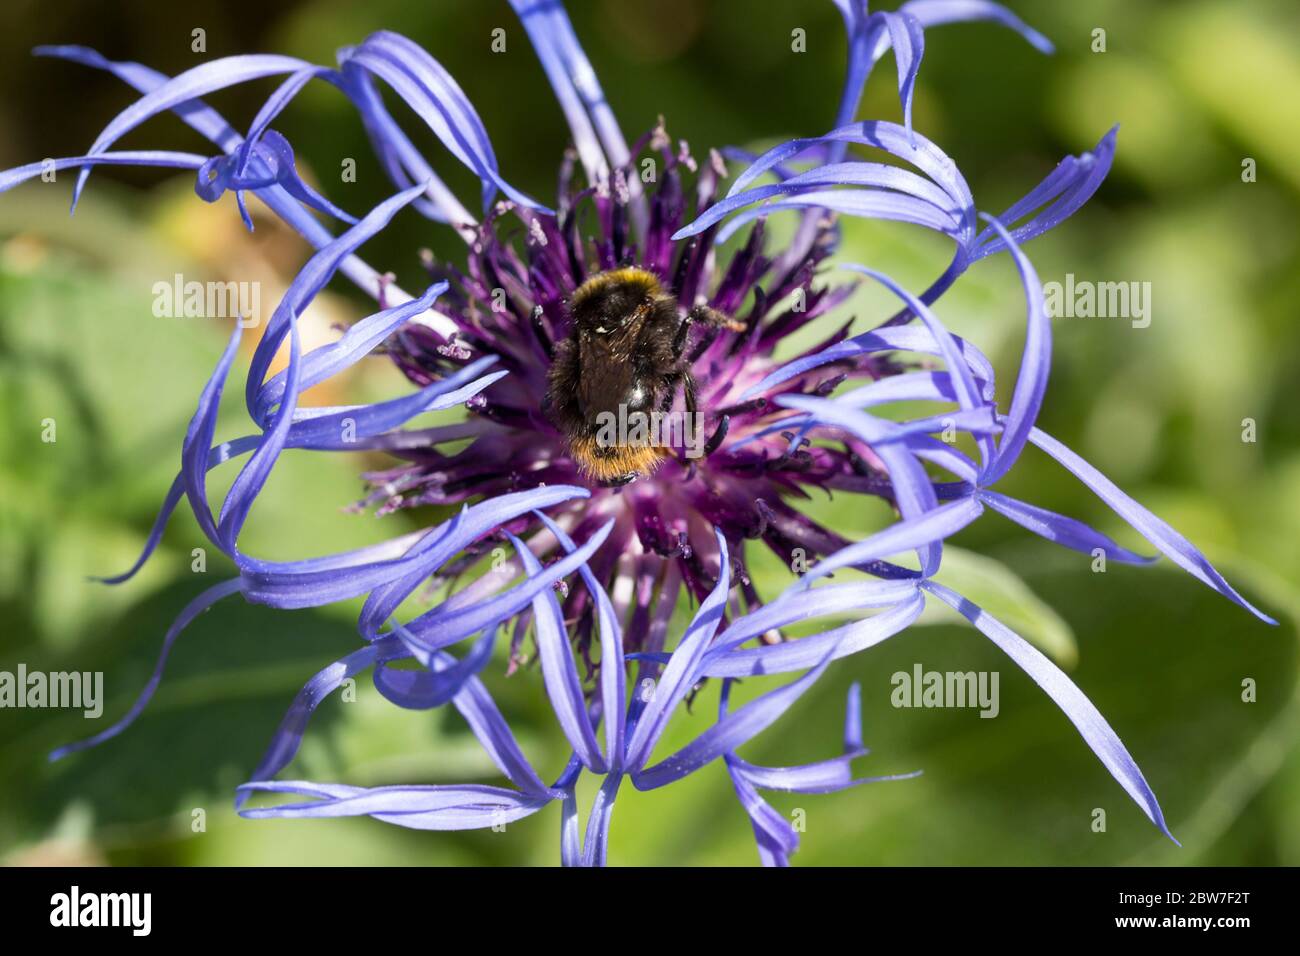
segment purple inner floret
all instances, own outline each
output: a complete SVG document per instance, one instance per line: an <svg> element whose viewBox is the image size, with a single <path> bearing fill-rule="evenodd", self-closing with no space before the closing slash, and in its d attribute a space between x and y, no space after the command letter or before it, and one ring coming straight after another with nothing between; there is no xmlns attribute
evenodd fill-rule
<svg viewBox="0 0 1300 956"><path fill-rule="evenodd" d="M902 368L887 355L859 355L812 368L755 399L742 400L743 392L780 366L773 354L785 338L843 304L855 286L813 284L837 237L832 214L820 216L800 256L772 257L761 219L728 259L719 255L713 241L717 227L678 241L673 235L713 205L725 167L717 152L699 167L683 143L675 150L661 127L642 139L659 169L647 190L648 226L640 243L632 235L625 170L614 170L614 185L575 187L572 160L565 164L555 216L501 202L475 231L465 268L428 261L432 279L451 283L432 309L456 324L449 336L422 324L402 329L387 344L387 351L415 385L423 387L489 354L511 373L468 401L469 422L447 432L447 442L464 446L445 452L434 444L397 452L410 463L367 476L376 489L366 502L390 508L453 504L549 484L588 485L592 496L558 513L579 541L613 517L616 525L589 565L603 586L615 590L620 567L633 567L632 590L652 588L670 560L697 601L715 584L717 557L712 528L722 532L733 556L734 578L751 608L762 604L741 560L746 539L762 541L787 565L798 549L810 562L849 543L802 513L786 499L806 497L812 489L842 489L890 496L888 477L868 445L848 434L834 445L795 441L789 419L802 417L774 401L781 395L825 396L850 378L877 379ZM654 473L622 487L603 487L585 478L544 408L548 369L556 344L570 333L566 299L594 273L634 265L653 273L683 307L702 302L745 323L745 330L697 329L686 347L700 391L704 446L669 457ZM591 636L592 609L588 593L576 588L565 600L565 616L585 650ZM626 633L628 652L643 650L648 620ZM810 357L846 339L848 323L804 354ZM526 518L510 526L520 536L539 526Z"/></svg>

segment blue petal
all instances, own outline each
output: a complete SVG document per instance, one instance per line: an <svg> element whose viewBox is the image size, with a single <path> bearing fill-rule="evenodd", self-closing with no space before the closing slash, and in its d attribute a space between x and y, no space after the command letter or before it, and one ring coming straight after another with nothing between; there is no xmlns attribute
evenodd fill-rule
<svg viewBox="0 0 1300 956"><path fill-rule="evenodd" d="M948 444L925 435L913 435L906 439L907 446L916 457L935 463L974 488L978 478L978 467L970 457Z"/></svg>
<svg viewBox="0 0 1300 956"><path fill-rule="evenodd" d="M608 850L608 838L616 796L624 775L615 771L606 777L594 801L585 837L581 864L586 867L606 866Z"/></svg>
<svg viewBox="0 0 1300 956"><path fill-rule="evenodd" d="M901 444L910 449L912 439L951 429L977 436L996 434L1002 427L992 405L973 409L943 412L921 418L898 421L887 420L890 426L887 431L881 431L876 441L880 444ZM729 446L734 451L771 434L786 433L797 425L798 430L790 442L790 449L796 448L802 439L820 423L812 416L797 416L781 419L773 424L756 431ZM919 396L919 400L943 399L941 392L929 390ZM851 407L857 405L848 395L836 398L835 402ZM889 401L903 400L892 397ZM892 380L884 379L881 384Z"/></svg>
<svg viewBox="0 0 1300 956"><path fill-rule="evenodd" d="M585 696L559 602L552 588L545 588L533 600L534 633L545 687L566 738L584 764L595 773L605 773L606 767L587 713ZM507 537L521 560L526 575L531 577L541 573L542 565L526 544L507 532Z"/></svg>
<svg viewBox="0 0 1300 956"><path fill-rule="evenodd" d="M763 695L724 717L684 747L655 765L633 773L632 782L638 790L653 790L679 780L748 741L780 718L824 672L835 655L833 646L824 653L816 665L799 679Z"/></svg>
<svg viewBox="0 0 1300 956"><path fill-rule="evenodd" d="M622 167L630 161L629 150L589 61L578 41L560 0L509 0L526 31L571 129L576 147L588 177L594 182L598 176L606 174L609 167Z"/></svg>
<svg viewBox="0 0 1300 956"><path fill-rule="evenodd" d="M980 480L981 485L991 485L1004 476L1017 459L1037 418L1044 396L1050 370L1052 342L1051 325L1046 309L1042 284L1032 264L998 220L985 216L1010 250L1021 277L1027 304L1026 336L1021 366L1008 413L1004 421L1005 429L992 462L988 462Z"/></svg>
<svg viewBox="0 0 1300 956"><path fill-rule="evenodd" d="M965 409L974 409L981 404L980 392L970 368L964 360L954 336L949 333L938 318L924 303L886 275L870 268L855 264L846 264L844 268L870 276L880 282L903 301L922 321L933 337L947 365L952 384L957 394L959 403ZM994 453L994 446L991 438L985 437L978 441L981 456L986 465L990 462Z"/></svg>
<svg viewBox="0 0 1300 956"><path fill-rule="evenodd" d="M509 727L488 691L479 678L470 676L463 688L453 699L453 704L466 720L479 742L505 776L525 793L556 800L562 796L560 792L546 787L523 753ZM437 652L431 662L434 669L442 670L456 666L457 660L447 652Z"/></svg>
<svg viewBox="0 0 1300 956"><path fill-rule="evenodd" d="M201 391L195 414L192 418L182 443L182 475L192 511L205 535L216 545L224 549L206 495L206 473L218 409L230 367L236 354L242 331L241 324L236 322L230 339L212 375Z"/></svg>
<svg viewBox="0 0 1300 956"><path fill-rule="evenodd" d="M863 742L861 703L861 686L860 682L855 681L850 687L847 693L843 748L845 754L862 753L867 752Z"/></svg>
<svg viewBox="0 0 1300 956"><path fill-rule="evenodd" d="M980 490L979 499L986 505L1036 534L1076 551L1091 554L1100 548L1108 559L1124 563L1143 564L1150 563L1157 559L1138 554L1122 547L1107 536L1072 518L987 490Z"/></svg>
<svg viewBox="0 0 1300 956"><path fill-rule="evenodd" d="M810 587L813 581L839 569L862 564L921 547L924 543L941 540L954 534L975 520L983 511L982 505L973 497L967 497L924 511L916 517L906 518L860 541L844 547L817 562L784 593L790 594Z"/></svg>
<svg viewBox="0 0 1300 956"><path fill-rule="evenodd" d="M892 581L857 581L818 588L788 592L736 619L719 635L706 656L713 657L725 653L766 632L809 619L863 609L887 607L915 594L915 579Z"/></svg>
<svg viewBox="0 0 1300 956"><path fill-rule="evenodd" d="M929 329L921 327L894 326L879 328L844 341L813 355L794 360L779 368L741 394L740 400L744 401L769 391L789 379L836 360L885 351L911 351L936 355L942 355L939 343ZM972 371L978 381L984 381L982 395L985 401L993 401L995 376L991 363L979 349L959 336L951 335L951 340L960 351L963 363Z"/></svg>
<svg viewBox="0 0 1300 956"><path fill-rule="evenodd" d="M847 73L836 117L837 126L850 122L856 112L873 65L895 45L905 112L910 102L910 92L920 57L922 28L960 21L993 20L1016 31L1043 53L1053 53L1052 43L1000 4L983 0L911 0L892 13L868 14L865 1L859 6L852 0L833 0L839 8L849 36L849 53ZM902 20L907 24L904 36L900 38L896 20Z"/></svg>
<svg viewBox="0 0 1300 956"><path fill-rule="evenodd" d="M242 202L242 190L261 190L277 185L295 199L321 212L352 224L357 220L306 184L298 174L293 150L285 138L273 130L267 130L258 141L248 140L232 154L215 157L204 164L198 174L195 190L198 196L208 202L216 202L227 190L235 190L246 225L252 231L252 222Z"/></svg>
<svg viewBox="0 0 1300 956"><path fill-rule="evenodd" d="M384 434L425 412L441 410L460 405L509 373L504 370L461 383L446 379L435 382L406 396L368 405L298 409L283 447L302 447L318 450L347 451L359 449L363 440ZM487 356L479 362L490 364L496 360L496 356ZM468 368L459 373L454 378L466 378ZM344 438L345 428L349 434Z"/></svg>
<svg viewBox="0 0 1300 956"><path fill-rule="evenodd" d="M753 220L766 217L775 212L803 209L820 209L865 218L903 222L921 226L957 238L961 238L964 227L947 212L927 202L903 195L877 190L811 190L799 193L791 198L744 210L736 215L716 232L715 243L724 244L740 229ZM686 231L695 229L700 219L679 232L674 238L691 234Z"/></svg>
<svg viewBox="0 0 1300 956"><path fill-rule="evenodd" d="M1211 588L1238 604L1267 624L1278 623L1242 597L1183 535L1128 496L1100 472L1064 445L1038 428L1033 428L1028 439L1066 467L1152 544L1175 563Z"/></svg>
<svg viewBox="0 0 1300 956"><path fill-rule="evenodd" d="M756 787L787 792L825 794L868 783L910 779L920 775L920 770L911 773L862 778L853 778L852 762L868 753L862 742L861 713L861 686L857 681L850 686L847 696L844 735L843 756L795 767L763 767L748 762L733 754L728 757L728 764L733 776L738 774Z"/></svg>
<svg viewBox="0 0 1300 956"><path fill-rule="evenodd" d="M389 31L378 31L350 52L346 62L364 68L386 82L421 118L457 159L477 175L483 186L483 207L487 210L496 188L521 205L546 212L550 211L512 187L499 174L495 155L482 122L459 86L446 70L420 46L407 38Z"/></svg>
<svg viewBox="0 0 1300 956"><path fill-rule="evenodd" d="M456 830L481 829L513 822L535 813L553 800L553 796L524 793L504 788L479 785L440 786L394 786L369 789L299 782L275 782L259 781L242 785L241 790L296 793L317 798L308 803L287 804L274 807L241 809L240 816L252 819L315 818L369 815L384 822L415 829L432 830Z"/></svg>
<svg viewBox="0 0 1300 956"><path fill-rule="evenodd" d="M817 634L775 644L708 655L700 665L701 676L730 678L778 674L813 667L829 653L832 660L848 656L875 645L902 631L915 622L924 608L924 599L913 590L912 596L876 615ZM818 588L808 592L815 595L824 589Z"/></svg>
<svg viewBox="0 0 1300 956"><path fill-rule="evenodd" d="M477 604L453 609L436 608L412 620L399 635L415 658L428 666L431 653L517 614L531 603L536 596L562 578L573 572L602 545L615 523L613 518L593 534L584 545L572 554L565 556L513 588Z"/></svg>
<svg viewBox="0 0 1300 956"><path fill-rule="evenodd" d="M427 430L421 431L372 433L401 423L413 413L449 407L463 401L500 377L501 373L477 379L462 387L455 387L463 372L421 390L419 401L410 402L410 398L369 406L361 406L333 415L297 421L290 428L284 447L319 450L352 451L367 449L388 450L407 443L430 444L432 437ZM185 494L183 475L178 475L167 493L140 555L127 571L112 577L98 578L102 583L117 584L129 579L142 567L156 547L176 506ZM209 471L225 462L254 450L261 444L262 436L242 436L210 448L206 467ZM343 441L340 436L342 420L352 418L356 433L355 441ZM250 566L257 563L241 555L241 559ZM477 362L462 371L476 370ZM482 361L490 365L492 356Z"/></svg>
<svg viewBox="0 0 1300 956"><path fill-rule="evenodd" d="M377 662L373 674L373 682L377 690L389 701L406 709L424 710L439 707L452 700L463 690L468 681L482 671L491 659L499 629L488 629L463 658L442 670L432 671L425 669L394 669L386 666L394 660L410 658L409 652L394 638L382 638L372 646L388 648L386 655ZM395 623L394 628L399 635L403 628Z"/></svg>
<svg viewBox="0 0 1300 956"><path fill-rule="evenodd" d="M918 169L935 182L950 199L954 208L960 211L962 227L961 240L963 245L974 238L975 215L973 198L964 178L951 158L932 142L919 134L911 133L897 124L881 121L865 121L844 125L820 137L795 139L770 149L738 176L727 195L733 196L745 189L761 175L811 148L834 144L860 144L880 149ZM701 231L691 223L672 237L678 239Z"/></svg>
<svg viewBox="0 0 1300 956"><path fill-rule="evenodd" d="M837 401L855 408L865 408L880 404L899 402L938 401L958 402L958 392L949 373L937 371L914 371L885 377L853 390L835 396ZM977 379L972 379L978 394L982 395L987 383Z"/></svg>
<svg viewBox="0 0 1300 956"><path fill-rule="evenodd" d="M1110 169L1114 157L1118 125L1105 135L1094 150L1075 157L1068 157L1031 192L996 218L1008 227L1015 240L1023 243L1053 228L1081 208L1100 186ZM997 235L997 230L990 226L977 237L972 255L976 260L1006 249L1006 241ZM1023 224L1012 226L1025 216L1043 207Z"/></svg>
<svg viewBox="0 0 1300 956"><path fill-rule="evenodd" d="M254 501L264 486L284 446L293 421L299 389L299 376L301 369L301 344L295 313L291 313L289 319L290 351L285 398L259 444L234 480L223 503L217 526L219 539L227 553L233 553L241 530Z"/></svg>
<svg viewBox="0 0 1300 956"><path fill-rule="evenodd" d="M465 508L448 522L427 534L403 559L403 571L377 587L367 600L358 621L358 629L362 636L371 639L403 601L430 575L467 546L530 510L544 508L577 498L587 498L591 493L585 488L561 486L543 486L527 491L501 495Z"/></svg>
<svg viewBox="0 0 1300 956"><path fill-rule="evenodd" d="M99 135L88 151L90 155L100 154L108 150L115 141L148 119L212 92L255 79L298 71L311 65L294 57L264 54L227 57L203 63L161 84L115 117ZM74 192L74 209L89 174L89 169L83 169Z"/></svg>
<svg viewBox="0 0 1300 956"><path fill-rule="evenodd" d="M893 217L919 223L941 231L956 232L960 226L961 210L955 208L951 197L931 181L902 168L869 162L846 162L821 166L806 172L792 175L775 184L756 186L739 192L733 189L726 198L708 207L683 233L687 235L697 234L745 206L778 196L803 197L806 203L808 194L822 196L843 194L822 192L828 186L854 186L863 188L847 192L851 196L869 197L876 191L883 191L881 199L908 200L894 207L899 212ZM765 215L774 206L764 206L757 210L757 215ZM902 213L913 210L913 218L906 218ZM727 233L735 232L732 226ZM858 210L857 214L869 214Z"/></svg>
<svg viewBox="0 0 1300 956"><path fill-rule="evenodd" d="M903 108L905 129L912 135L912 105L915 83L924 50L924 34L920 20L901 8L898 12L879 14L885 21L896 58L899 81L899 93Z"/></svg>
<svg viewBox="0 0 1300 956"><path fill-rule="evenodd" d="M71 753L90 748L116 736L133 724L150 701L160 682L171 648L184 629L201 613L223 598L239 591L239 581L234 579L212 586L194 599L182 610L165 635L163 645L151 677L125 716L106 729L91 737L56 749L50 754L49 759L55 761Z"/></svg>
<svg viewBox="0 0 1300 956"><path fill-rule="evenodd" d="M570 868L580 866L582 862L581 853L581 836L575 787L570 786L564 790L561 821L561 866Z"/></svg>
<svg viewBox="0 0 1300 956"><path fill-rule="evenodd" d="M433 221L454 223L467 238L472 238L476 221L439 177L390 114L374 87L374 80L366 70L345 60L342 65L342 89L356 107L380 163L395 186L401 191L418 183L425 183L429 199L421 197L412 206Z"/></svg>
<svg viewBox="0 0 1300 956"><path fill-rule="evenodd" d="M268 323L252 359L246 387L246 402L250 415L254 415L258 396L267 372L288 331L290 315L301 315L309 304L333 276L343 262L361 245L388 225L394 215L422 193L422 187L414 187L391 197L378 205L359 222L337 238L333 238L305 264L286 291Z"/></svg>
<svg viewBox="0 0 1300 956"><path fill-rule="evenodd" d="M169 168L198 169L207 161L207 157L190 153L166 151L122 151L95 155L44 160L0 172L0 194L23 182L36 178L48 170L58 170L97 165L155 166Z"/></svg>
<svg viewBox="0 0 1300 956"><path fill-rule="evenodd" d="M606 719L606 761L611 771L622 770L624 752L626 724L626 678L622 631L617 615L606 591L600 584L585 561L578 569L595 604L600 632L601 650L600 682L602 709ZM566 551L571 553L578 548L571 538L550 518L540 511L535 513Z"/></svg>
<svg viewBox="0 0 1300 956"><path fill-rule="evenodd" d="M248 600L281 608L311 607L352 598L376 589L366 607L382 598L380 588L399 591L394 608L423 579L468 545L523 513L590 494L586 489L569 486L548 486L489 499L466 509L452 520L431 530L412 548L409 535L382 544L318 558L288 562L266 562L240 555L244 594ZM373 635L364 624L367 611L363 608L363 621L358 623L364 637ZM408 580L418 574L419 578L412 584Z"/></svg>
<svg viewBox="0 0 1300 956"><path fill-rule="evenodd" d="M1074 725L1111 774L1160 830L1176 843L1166 824L1156 797L1125 747L1097 709L1070 679L1045 656L1022 638L988 613L960 595L933 581L927 581L921 586L958 611L996 644L1052 698Z"/></svg>
<svg viewBox="0 0 1300 956"><path fill-rule="evenodd" d="M937 502L931 482L922 466L906 447L897 443L881 440L897 431L894 424L832 401L804 396L782 396L777 399L777 404L808 411L820 422L849 430L871 446L887 467L897 506L905 519L916 518L935 508ZM942 540L944 536L918 541L916 547L920 556L923 574L933 574L939 565ZM823 561L818 563L814 571L826 565ZM815 574L804 577L804 582L810 581Z"/></svg>
<svg viewBox="0 0 1300 956"><path fill-rule="evenodd" d="M993 21L1015 31L1043 54L1053 54L1054 47L1050 40L1026 24L1004 5L986 0L909 0L899 7L899 12L911 14L925 27L960 22L987 20Z"/></svg>
<svg viewBox="0 0 1300 956"><path fill-rule="evenodd" d="M698 666L716 632L726 607L727 596L731 585L729 561L725 537L715 529L715 535L719 549L719 566L717 583L699 608L668 663L651 699L641 713L629 739L626 766L635 772L645 765L673 712L699 679Z"/></svg>
<svg viewBox="0 0 1300 956"><path fill-rule="evenodd" d="M166 75L138 64L110 61L89 48L74 46L46 47L36 48L35 54L58 57L108 71L142 93L152 93L171 81ZM171 111L225 152L233 152L243 142L240 134L217 112L197 98L170 106ZM277 184L257 191L260 198L281 218L314 246L320 249L334 240L332 234ZM367 294L374 295L380 277L376 270L354 256L345 259L339 269ZM390 286L390 298L400 291ZM238 199L243 210L243 197L239 194Z"/></svg>
<svg viewBox="0 0 1300 956"><path fill-rule="evenodd" d="M271 743L252 775L253 780L269 780L292 761L299 748L312 714L321 701L340 687L346 681L375 663L381 648L372 645L361 649L331 664L315 675L299 692L272 738ZM241 789L237 794L235 806L238 811L249 794Z"/></svg>
<svg viewBox="0 0 1300 956"><path fill-rule="evenodd" d="M732 759L728 758L728 767L736 795L750 820L763 866L784 867L789 865L789 856L799 848L799 837L791 824L764 800L742 774L733 768Z"/></svg>

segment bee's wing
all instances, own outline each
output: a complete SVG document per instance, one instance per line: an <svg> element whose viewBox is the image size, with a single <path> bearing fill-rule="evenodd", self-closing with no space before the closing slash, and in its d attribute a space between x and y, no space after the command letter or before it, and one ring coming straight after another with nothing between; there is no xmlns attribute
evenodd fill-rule
<svg viewBox="0 0 1300 956"><path fill-rule="evenodd" d="M576 392L584 414L589 419L602 412L617 412L620 403L626 402L636 383L636 371L633 353L635 338L631 336L603 336L586 333L578 335L578 357L579 371Z"/></svg>

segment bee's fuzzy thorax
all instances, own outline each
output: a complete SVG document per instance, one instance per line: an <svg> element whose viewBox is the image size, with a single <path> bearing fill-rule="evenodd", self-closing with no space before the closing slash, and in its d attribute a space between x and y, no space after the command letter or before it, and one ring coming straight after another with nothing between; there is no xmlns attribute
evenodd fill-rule
<svg viewBox="0 0 1300 956"><path fill-rule="evenodd" d="M661 294L660 280L653 273L639 267L624 267L597 274L586 280L573 294L569 303L570 309L580 308L582 304L594 295L615 286L632 287L643 291L648 300Z"/></svg>

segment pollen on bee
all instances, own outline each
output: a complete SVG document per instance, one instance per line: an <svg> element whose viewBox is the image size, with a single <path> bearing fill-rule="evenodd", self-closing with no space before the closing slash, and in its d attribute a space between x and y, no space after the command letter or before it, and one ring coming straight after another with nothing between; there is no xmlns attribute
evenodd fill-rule
<svg viewBox="0 0 1300 956"><path fill-rule="evenodd" d="M602 482L620 479L634 473L643 476L651 474L666 456L665 450L646 444L613 445L601 443L594 436L581 436L570 441L570 450L573 458L584 476Z"/></svg>

